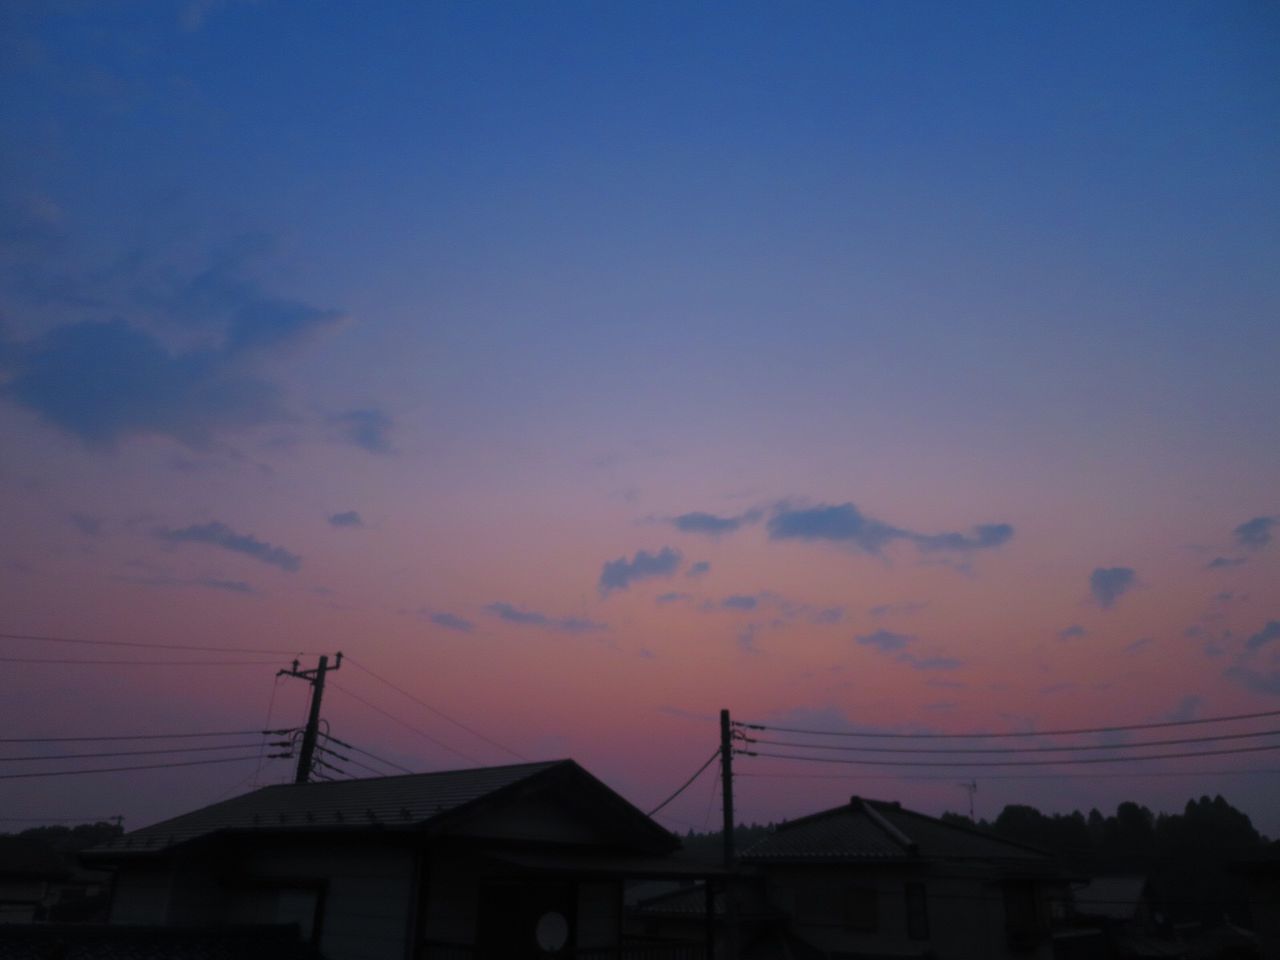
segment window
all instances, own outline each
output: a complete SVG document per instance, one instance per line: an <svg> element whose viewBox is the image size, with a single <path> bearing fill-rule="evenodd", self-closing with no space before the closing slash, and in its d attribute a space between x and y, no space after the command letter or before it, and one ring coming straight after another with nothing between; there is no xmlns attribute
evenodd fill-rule
<svg viewBox="0 0 1280 960"><path fill-rule="evenodd" d="M929 929L927 900L925 884L921 882L908 882L905 887L907 931L908 937L913 940L929 940Z"/></svg>

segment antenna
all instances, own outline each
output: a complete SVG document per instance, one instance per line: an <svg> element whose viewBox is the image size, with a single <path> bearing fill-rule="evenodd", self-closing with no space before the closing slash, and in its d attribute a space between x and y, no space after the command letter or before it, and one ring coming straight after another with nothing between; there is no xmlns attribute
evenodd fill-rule
<svg viewBox="0 0 1280 960"><path fill-rule="evenodd" d="M974 795L978 788L976 780L961 783L958 785L967 791L969 799L969 818L971 822L976 823L974 808Z"/></svg>

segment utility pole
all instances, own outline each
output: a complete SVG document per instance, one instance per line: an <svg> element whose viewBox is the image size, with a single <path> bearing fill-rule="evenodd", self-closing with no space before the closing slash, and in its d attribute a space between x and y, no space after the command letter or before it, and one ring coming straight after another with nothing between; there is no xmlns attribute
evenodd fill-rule
<svg viewBox="0 0 1280 960"><path fill-rule="evenodd" d="M294 783L299 784L308 782L312 767L320 717L320 710L326 676L327 672L340 669L343 654L339 651L336 656L336 663L330 668L327 655L320 656L317 667L309 670L299 670L299 660L294 660L291 670L278 670L277 676L290 676L306 680L311 684L312 690L308 720L303 736Z"/></svg>
<svg viewBox="0 0 1280 960"><path fill-rule="evenodd" d="M723 858L726 869L733 867L735 856L733 835L734 831L734 816L732 770L732 730L729 709L721 709L720 714L722 790L723 804Z"/></svg>
<svg viewBox="0 0 1280 960"><path fill-rule="evenodd" d="M976 824L974 806L974 795L978 787L974 779L969 782L962 783L959 785L967 791L969 799L969 818L971 822Z"/></svg>

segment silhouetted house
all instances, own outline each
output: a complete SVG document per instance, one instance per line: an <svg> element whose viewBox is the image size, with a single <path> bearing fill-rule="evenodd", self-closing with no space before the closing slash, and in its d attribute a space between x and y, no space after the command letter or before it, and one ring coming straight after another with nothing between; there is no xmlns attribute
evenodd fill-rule
<svg viewBox="0 0 1280 960"><path fill-rule="evenodd" d="M1254 859L1235 862L1231 872L1246 879L1252 926L1259 939L1262 956L1269 960L1280 960L1280 855L1274 854L1270 856L1260 856Z"/></svg>
<svg viewBox="0 0 1280 960"><path fill-rule="evenodd" d="M0 923L26 923L43 919L48 908L57 898L56 884L68 877L70 871L60 856L46 843L28 838L12 836L0 836Z"/></svg>
<svg viewBox="0 0 1280 960"><path fill-rule="evenodd" d="M767 902L787 917L787 934L815 956L830 958L926 957L949 960L1053 957L1050 927L1067 893L1066 876L1050 856L1040 851L904 809L899 804L853 798L848 804L783 824L744 852L740 861L760 871Z"/></svg>
<svg viewBox="0 0 1280 960"><path fill-rule="evenodd" d="M571 760L456 771L267 787L125 835L82 855L92 862L116 868L110 923L175 927L290 923L329 960L459 960L550 956L617 957L623 945L623 885L629 878L706 877L715 869L678 864L669 857L680 841ZM707 954L706 943L684 946L684 956Z"/></svg>

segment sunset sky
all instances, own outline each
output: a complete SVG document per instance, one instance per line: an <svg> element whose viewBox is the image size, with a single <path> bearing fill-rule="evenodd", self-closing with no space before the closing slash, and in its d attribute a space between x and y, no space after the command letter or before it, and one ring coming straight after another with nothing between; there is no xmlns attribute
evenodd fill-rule
<svg viewBox="0 0 1280 960"><path fill-rule="evenodd" d="M894 733L1034 732L1280 711L1280 7L1263 3L672 3L667 2L28 2L0 6L0 691L0 739L22 739L293 728L303 722L308 686L275 670L343 651L322 711L334 736L413 771L570 756L647 811L679 786L718 746L718 715L805 729ZM1280 833L1280 750L1091 766L891 768L738 757L738 817L761 821L810 813L858 793L933 812L967 809L970 779L980 817L1013 802L1109 812L1124 798L1179 812L1189 797L1222 793L1273 837ZM0 831L36 819L123 815L132 828L292 774L286 759L0 781ZM217 752L119 756L151 742L4 743L0 774L201 760ZM659 817L672 830L717 827L715 780L707 774ZM1250 722L1067 741L1094 745L1280 729L1278 716ZM1179 747L1187 751L1280 745L1274 736Z"/></svg>

